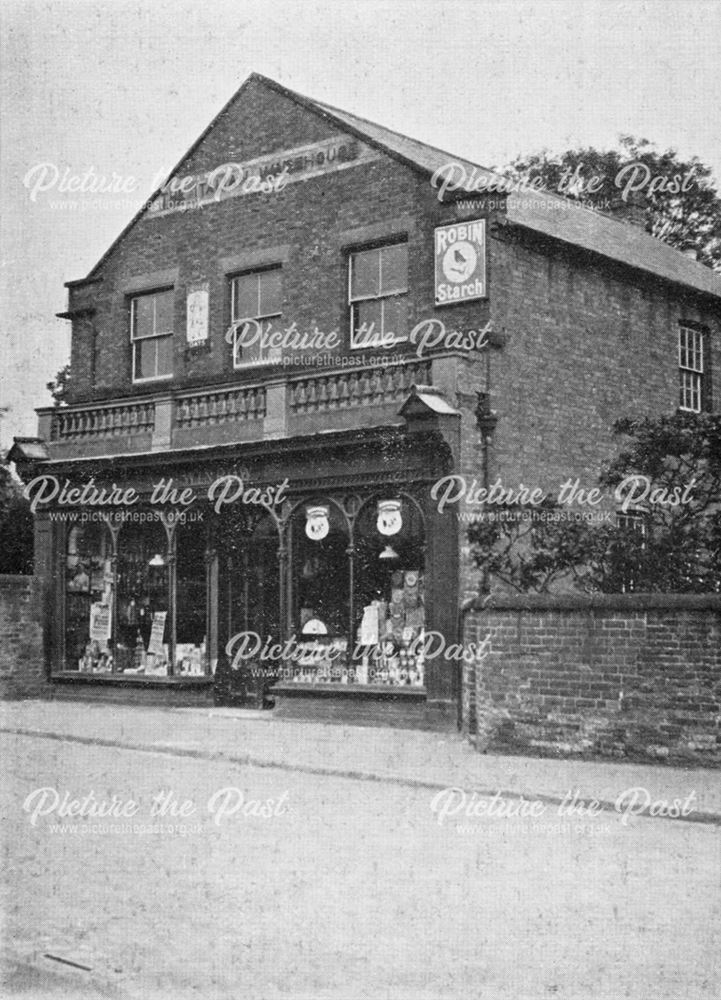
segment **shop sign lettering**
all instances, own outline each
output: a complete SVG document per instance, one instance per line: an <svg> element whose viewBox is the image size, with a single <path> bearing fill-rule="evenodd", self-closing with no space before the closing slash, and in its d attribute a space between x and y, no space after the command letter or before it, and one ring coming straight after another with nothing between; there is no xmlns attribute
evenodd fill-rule
<svg viewBox="0 0 721 1000"><path fill-rule="evenodd" d="M475 300L486 296L485 219L436 227L434 235L435 265L435 304L439 306Z"/></svg>
<svg viewBox="0 0 721 1000"><path fill-rule="evenodd" d="M157 195L149 204L149 209L144 218L149 219L175 212L184 211L236 197L259 193L280 193L288 185L370 162L379 158L379 153L352 137L340 136L241 162L226 162L212 169L189 175L171 177L161 188Z"/></svg>

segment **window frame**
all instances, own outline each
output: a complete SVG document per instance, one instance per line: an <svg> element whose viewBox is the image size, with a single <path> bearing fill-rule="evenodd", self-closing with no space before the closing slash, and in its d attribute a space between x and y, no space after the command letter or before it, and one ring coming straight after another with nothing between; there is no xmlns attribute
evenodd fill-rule
<svg viewBox="0 0 721 1000"><path fill-rule="evenodd" d="M682 412L699 413L704 411L706 399L706 330L698 326L687 323L680 323L678 330L677 355L679 378L679 398L678 407ZM693 405L696 400L698 405Z"/></svg>
<svg viewBox="0 0 721 1000"><path fill-rule="evenodd" d="M367 302L380 302L383 316L383 301L390 299L398 299L409 294L408 269L408 241L406 236L391 238L382 242L361 246L354 247L348 250L346 266L347 272L347 307L349 315L349 343L351 351L366 349L380 348L386 349L397 344L408 342L409 338L407 333L403 335L394 335L393 339L379 344L355 343L354 326L355 307L360 303ZM379 263L379 287L382 286L382 250L401 246L406 248L406 280L404 289L394 289L383 294L355 296L352 295L353 265L354 258L359 254L376 251L380 254ZM383 341L386 332L382 330L374 335Z"/></svg>
<svg viewBox="0 0 721 1000"><path fill-rule="evenodd" d="M236 324L242 320L253 319L262 324L265 321L282 317L283 293L283 268L281 262L264 266L247 269L228 275L229 290L230 327L233 331L232 345L232 352L233 370L244 370L266 364L270 364L277 359L272 356L272 350L260 348L260 357L256 360L239 361L237 355L237 347ZM258 279L257 308L259 312L254 316L235 317L236 295L236 284L239 279L257 275ZM260 312L261 300L261 276L270 272L279 272L280 280L280 311L267 313Z"/></svg>
<svg viewBox="0 0 721 1000"><path fill-rule="evenodd" d="M132 357L131 358L131 376L133 384L140 384L171 380L174 376L173 354L172 345L175 330L173 321L170 331L159 333L155 331L156 313L154 304L154 331L150 336L136 337L136 304L141 298L152 297L170 293L172 297L172 313L174 318L175 306L175 286L167 286L137 292L129 295L130 336ZM136 345L142 342L163 340L161 339L170 338L171 344L171 371L166 374L141 377L136 376L137 349ZM156 345L155 366L157 370L157 347Z"/></svg>

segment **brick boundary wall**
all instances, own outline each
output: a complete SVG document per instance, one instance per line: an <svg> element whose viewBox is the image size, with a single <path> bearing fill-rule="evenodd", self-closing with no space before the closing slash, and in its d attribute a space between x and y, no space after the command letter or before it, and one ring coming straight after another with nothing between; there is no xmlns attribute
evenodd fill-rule
<svg viewBox="0 0 721 1000"><path fill-rule="evenodd" d="M464 672L463 727L479 750L563 757L606 757L721 766L721 595L624 594L589 596L561 596L529 595L476 600L464 608L464 641L479 643L490 633L490 653Z"/></svg>
<svg viewBox="0 0 721 1000"><path fill-rule="evenodd" d="M41 586L36 577L0 574L0 698L8 699L13 698L33 697L47 692L49 686L46 675L43 642Z"/></svg>

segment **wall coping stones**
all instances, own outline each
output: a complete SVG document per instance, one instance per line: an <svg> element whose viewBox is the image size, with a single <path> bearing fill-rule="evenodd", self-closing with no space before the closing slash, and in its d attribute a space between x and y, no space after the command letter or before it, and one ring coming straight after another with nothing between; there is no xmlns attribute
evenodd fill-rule
<svg viewBox="0 0 721 1000"><path fill-rule="evenodd" d="M523 611L574 611L615 610L633 612L659 609L664 610L689 611L710 610L721 613L721 594L631 593L615 594L500 594L474 598L463 605L462 612Z"/></svg>

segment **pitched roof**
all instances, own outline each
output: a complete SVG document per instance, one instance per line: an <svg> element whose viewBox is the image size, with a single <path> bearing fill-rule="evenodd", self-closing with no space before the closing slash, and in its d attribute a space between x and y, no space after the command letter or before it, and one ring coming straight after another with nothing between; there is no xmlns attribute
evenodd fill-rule
<svg viewBox="0 0 721 1000"><path fill-rule="evenodd" d="M586 249L666 279L721 298L721 275L646 232L639 226L614 218L553 193L528 189L511 191L507 198L507 217L510 222L534 230L552 238ZM498 173L349 113L309 99L302 99L309 105L314 106L340 125L351 128L359 135L430 175L452 162L460 164L469 174L475 170L475 176L497 181L501 191L505 179Z"/></svg>
<svg viewBox="0 0 721 1000"><path fill-rule="evenodd" d="M519 190L507 195L506 212L508 221L560 241L591 251L670 281L721 298L721 276L638 227L587 208L553 193ZM505 178L493 171L350 113L304 96L257 73L252 73L215 117L173 169L170 176L174 176L211 130L216 122L232 105L252 80L264 85L413 168L431 177L436 171L452 162L459 163L467 171L475 171L475 177L497 182L501 191ZM160 186L150 197L91 271L86 281L96 277L102 264L120 240L143 214L160 191ZM68 286L85 282L68 282Z"/></svg>

